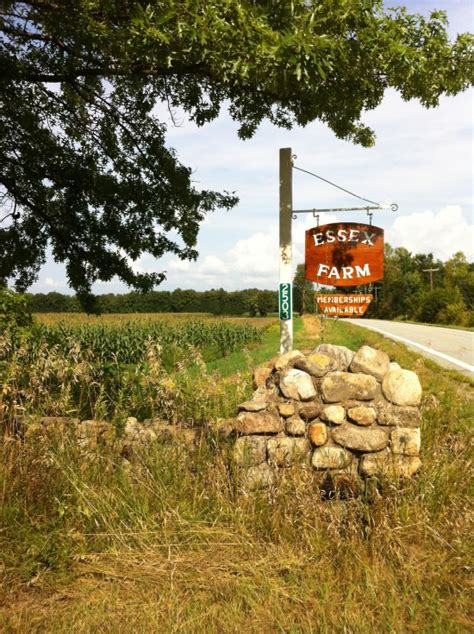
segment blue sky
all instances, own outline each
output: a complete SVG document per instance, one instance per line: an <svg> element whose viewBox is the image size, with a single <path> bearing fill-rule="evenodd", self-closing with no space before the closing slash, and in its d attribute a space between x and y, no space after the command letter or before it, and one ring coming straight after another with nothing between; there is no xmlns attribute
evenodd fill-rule
<svg viewBox="0 0 474 634"><path fill-rule="evenodd" d="M202 225L197 247L200 254L198 262L184 262L172 257L165 257L160 260L145 256L133 264L140 271L167 271L167 279L160 289L186 288L205 289L222 287L229 290L252 287L276 289L278 282L278 151L280 147L291 147L297 156L295 164L315 172L365 197L382 202L393 201L400 205L397 214L387 211L376 213L373 223L386 229L386 240L395 246L403 246L413 252L431 252L444 259L461 249L473 260L472 179L472 91L442 100L439 109L426 110L416 102L403 102L395 92L388 92L380 107L363 118L377 133L376 147L364 149L339 140L321 123L286 131L264 123L250 141L240 141L237 136L237 127L224 110L216 121L199 129L180 113L175 113L182 126L173 127L166 109L160 106L159 111L169 124L168 144L176 149L180 160L194 169L197 187L236 191L240 198L240 204L230 212L220 211L209 216ZM355 206L356 200L307 175L294 172L294 208L342 206ZM422 0L403 3L412 11L427 13L434 9L448 9L451 34L472 29L473 12L470 2L462 0ZM69 291L63 266L49 259L41 271L38 281L29 289L34 292ZM316 224L311 215L296 220L293 228L295 265L304 260L303 242L305 229ZM98 293L127 291L124 284L113 282L96 284L94 291ZM364 212L324 217L325 221L342 220L365 221Z"/></svg>

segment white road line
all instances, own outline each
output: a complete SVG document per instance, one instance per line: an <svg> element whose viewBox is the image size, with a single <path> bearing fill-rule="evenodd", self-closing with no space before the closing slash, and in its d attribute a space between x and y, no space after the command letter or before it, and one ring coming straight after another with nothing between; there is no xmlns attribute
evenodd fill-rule
<svg viewBox="0 0 474 634"><path fill-rule="evenodd" d="M370 330L375 331L385 336L402 342L420 349L428 353L439 357L455 365L474 373L474 366L438 351L426 346L393 334L372 326L364 326L357 324Z"/></svg>

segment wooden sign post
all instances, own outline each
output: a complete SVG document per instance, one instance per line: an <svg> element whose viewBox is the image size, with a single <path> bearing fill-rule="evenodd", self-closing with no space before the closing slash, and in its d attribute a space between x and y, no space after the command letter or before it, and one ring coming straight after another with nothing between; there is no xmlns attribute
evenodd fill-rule
<svg viewBox="0 0 474 634"><path fill-rule="evenodd" d="M280 153L279 187L280 197L279 237L280 282L279 289L280 348L280 353L285 353L292 350L293 346L292 280L292 179L292 157L291 148L281 148Z"/></svg>
<svg viewBox="0 0 474 634"><path fill-rule="evenodd" d="M279 273L280 277L279 290L280 347L281 354L291 351L293 346L292 267L292 219L296 219L299 213L311 213L319 219L319 213L366 211L371 220L373 210L390 209L395 212L398 208L397 204L383 205L359 196L309 171L293 165L293 157L291 148L281 148L279 156L279 193L280 197L279 214ZM306 279L330 286L355 286L383 279L383 230L370 224L334 223L311 229L306 232ZM363 207L294 210L292 200L292 169L312 175L368 203ZM354 302L354 316L362 311L362 304L355 310L356 302Z"/></svg>

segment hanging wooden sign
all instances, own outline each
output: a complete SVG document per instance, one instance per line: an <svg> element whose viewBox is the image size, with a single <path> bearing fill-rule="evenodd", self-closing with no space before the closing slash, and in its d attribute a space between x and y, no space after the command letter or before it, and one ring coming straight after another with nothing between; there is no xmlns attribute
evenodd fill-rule
<svg viewBox="0 0 474 634"><path fill-rule="evenodd" d="M326 316L351 317L360 317L365 314L373 298L373 294L315 294L315 300L319 310Z"/></svg>
<svg viewBox="0 0 474 634"><path fill-rule="evenodd" d="M356 286L374 282L383 278L384 234L383 229L372 225L352 223L333 223L312 228L306 231L305 252L305 275L306 279L325 285L340 287Z"/></svg>

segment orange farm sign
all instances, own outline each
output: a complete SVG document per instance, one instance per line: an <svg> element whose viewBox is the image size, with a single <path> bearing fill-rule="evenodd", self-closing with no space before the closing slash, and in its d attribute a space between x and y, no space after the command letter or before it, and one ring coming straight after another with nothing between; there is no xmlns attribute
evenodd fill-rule
<svg viewBox="0 0 474 634"><path fill-rule="evenodd" d="M373 294L315 294L315 300L320 312L328 316L351 317L360 317L364 315L373 298Z"/></svg>
<svg viewBox="0 0 474 634"><path fill-rule="evenodd" d="M352 223L334 223L312 228L306 231L305 250L305 278L320 284L338 287L356 286L374 282L383 278L384 234L383 229L371 225Z"/></svg>

